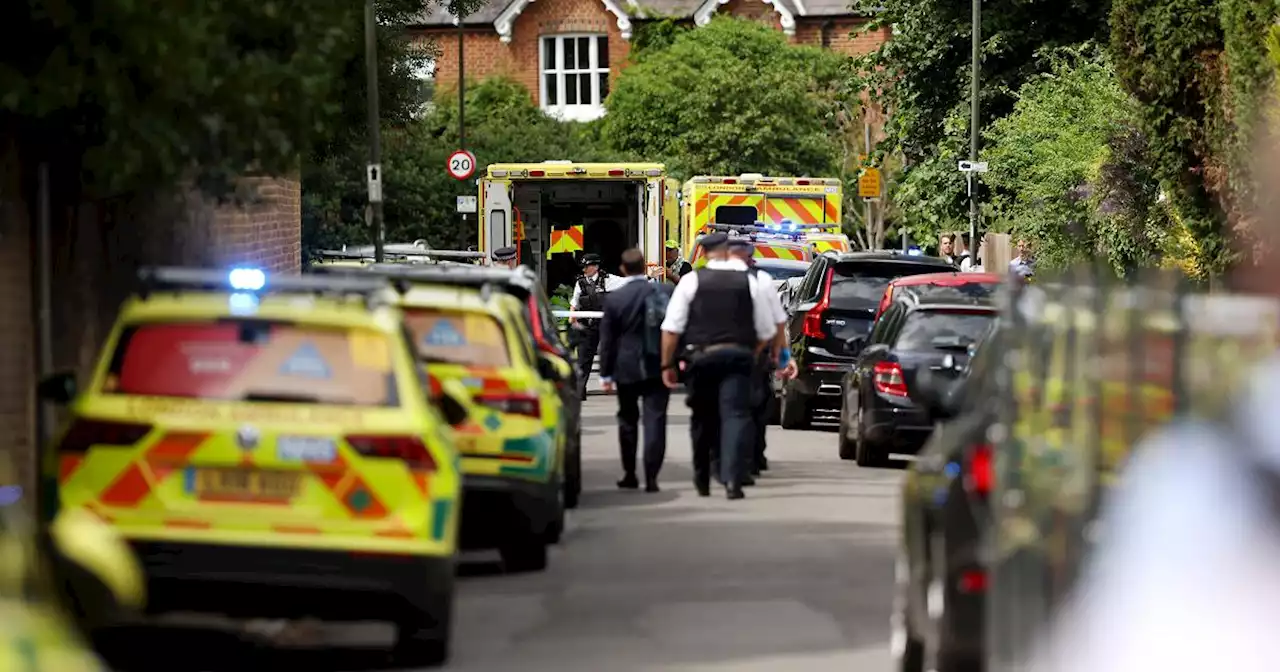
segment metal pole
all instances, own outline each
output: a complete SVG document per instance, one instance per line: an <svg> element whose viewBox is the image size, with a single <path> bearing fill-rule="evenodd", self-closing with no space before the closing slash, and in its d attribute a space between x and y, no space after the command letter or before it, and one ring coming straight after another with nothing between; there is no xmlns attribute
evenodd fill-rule
<svg viewBox="0 0 1280 672"><path fill-rule="evenodd" d="M979 101L981 61L981 0L972 0L972 30L971 119L970 161L976 163L978 159L980 136L980 105ZM969 179L970 219L970 245L977 246L978 196L975 174L971 172L967 175ZM970 251L971 259L975 253Z"/></svg>
<svg viewBox="0 0 1280 672"><path fill-rule="evenodd" d="M368 115L370 150L370 163L381 171L380 120L378 87L377 36L376 14L373 0L365 0L365 21ZM384 250L385 234L381 197L370 200L375 251L375 260L380 263L385 260ZM379 182L383 176L378 175Z"/></svg>
<svg viewBox="0 0 1280 672"><path fill-rule="evenodd" d="M459 75L459 149L466 149L465 118L465 68L464 25L465 17L459 9L458 22L458 53Z"/></svg>
<svg viewBox="0 0 1280 672"><path fill-rule="evenodd" d="M36 334L37 360L37 382L53 374L53 330L51 290L52 278L51 204L49 166L47 162L38 164L37 211L35 244ZM56 490L46 480L44 466L47 451L52 449L56 421L54 408L51 402L41 399L37 413L36 484L35 502L38 512L51 517L56 510L57 501Z"/></svg>
<svg viewBox="0 0 1280 672"><path fill-rule="evenodd" d="M869 247L876 244L873 217L872 202L868 199L864 199L864 220ZM867 157L871 156L870 123L864 120L864 150Z"/></svg>

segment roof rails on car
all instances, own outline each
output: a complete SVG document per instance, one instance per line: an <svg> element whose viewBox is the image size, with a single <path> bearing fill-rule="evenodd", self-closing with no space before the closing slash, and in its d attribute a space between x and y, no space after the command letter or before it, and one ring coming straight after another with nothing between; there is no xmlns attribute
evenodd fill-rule
<svg viewBox="0 0 1280 672"><path fill-rule="evenodd" d="M201 268L171 267L142 267L138 273L140 284L138 296L145 301L153 292L221 292L256 295L265 294L362 295L368 304L372 298L389 287L387 280L376 276L358 275L348 268L349 273L327 273L320 275L269 275L260 269L240 267L225 271Z"/></svg>

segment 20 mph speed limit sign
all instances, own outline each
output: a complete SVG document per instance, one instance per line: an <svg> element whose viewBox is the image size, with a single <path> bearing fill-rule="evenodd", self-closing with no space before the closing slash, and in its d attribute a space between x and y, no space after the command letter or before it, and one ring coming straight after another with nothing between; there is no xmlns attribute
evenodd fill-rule
<svg viewBox="0 0 1280 672"><path fill-rule="evenodd" d="M470 152L463 149L458 149L449 156L447 164L447 171L454 178L460 180L465 180L469 178L474 174L476 167L476 157Z"/></svg>

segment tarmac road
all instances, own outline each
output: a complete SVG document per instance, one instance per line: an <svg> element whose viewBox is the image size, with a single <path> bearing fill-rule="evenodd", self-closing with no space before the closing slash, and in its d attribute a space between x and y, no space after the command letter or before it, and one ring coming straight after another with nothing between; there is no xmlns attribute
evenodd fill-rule
<svg viewBox="0 0 1280 672"><path fill-rule="evenodd" d="M697 498L691 480L688 416L683 397L672 398L668 453L659 493L616 490L614 483L619 476L612 397L592 396L584 408L584 495L545 573L503 576L494 554L465 555L455 623L453 660L446 669L477 672L721 672L856 672L889 670L888 641L900 469L863 469L837 459L834 434L824 431L799 432L770 427L770 469L742 501L728 501L715 489L711 498ZM323 642L318 650L252 656L267 669L348 670L386 668L381 655L367 648L390 640L389 626L319 626L299 638L308 644ZM192 641L190 651L210 646ZM167 636L166 649L179 642ZM215 663L203 669L229 669Z"/></svg>

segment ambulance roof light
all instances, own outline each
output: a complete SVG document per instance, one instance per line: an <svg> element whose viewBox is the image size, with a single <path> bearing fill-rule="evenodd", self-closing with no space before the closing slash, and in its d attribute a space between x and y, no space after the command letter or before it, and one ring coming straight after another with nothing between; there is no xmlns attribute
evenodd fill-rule
<svg viewBox="0 0 1280 672"><path fill-rule="evenodd" d="M739 177L744 180L751 179L760 180L764 178L764 175L761 173L742 173Z"/></svg>
<svg viewBox="0 0 1280 672"><path fill-rule="evenodd" d="M574 163L570 160L557 159L555 160L544 160L543 163L546 164L559 164L561 165L566 164L570 164Z"/></svg>

